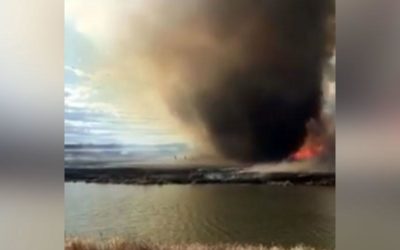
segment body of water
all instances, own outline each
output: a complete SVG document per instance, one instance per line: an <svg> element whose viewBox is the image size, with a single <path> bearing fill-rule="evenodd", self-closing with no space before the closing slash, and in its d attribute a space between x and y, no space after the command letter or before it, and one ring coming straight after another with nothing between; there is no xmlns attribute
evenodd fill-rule
<svg viewBox="0 0 400 250"><path fill-rule="evenodd" d="M197 242L210 244L215 243L242 243L292 246L300 243L320 248L333 249L335 237L335 192L333 187L302 187L296 186L286 187L259 185L171 185L158 186L114 185L75 183L65 183L65 228L67 236L109 237L114 236L124 237L132 239L162 243L190 243Z"/></svg>

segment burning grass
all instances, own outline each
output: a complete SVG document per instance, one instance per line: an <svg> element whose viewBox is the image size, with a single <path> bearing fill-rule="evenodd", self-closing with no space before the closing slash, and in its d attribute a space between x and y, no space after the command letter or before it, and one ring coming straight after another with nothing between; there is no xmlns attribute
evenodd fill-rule
<svg viewBox="0 0 400 250"><path fill-rule="evenodd" d="M285 248L277 246L271 246L271 247L260 245L252 245L230 244L226 244L206 245L197 243L193 244L165 245L141 242L137 242L129 241L122 239L118 238L114 238L107 240L101 242L88 239L74 238L70 238L65 240L65 250L318 250L314 248L301 245L296 246L288 248Z"/></svg>

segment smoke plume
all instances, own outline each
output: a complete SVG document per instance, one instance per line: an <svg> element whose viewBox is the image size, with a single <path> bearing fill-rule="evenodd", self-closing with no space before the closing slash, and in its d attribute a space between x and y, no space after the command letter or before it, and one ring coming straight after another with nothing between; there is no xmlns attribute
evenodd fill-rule
<svg viewBox="0 0 400 250"><path fill-rule="evenodd" d="M306 125L310 119L319 119L321 109L322 77L323 63L331 54L332 37L329 33L328 22L333 13L333 0L272 0L256 1L234 0L192 0L175 3L154 0L139 14L132 13L125 32L120 58L130 70L138 72L136 79L157 89L166 103L171 114L179 118L183 125L199 140L209 142L211 148L226 158L242 162L279 161L287 157L298 149L304 142L307 131Z"/></svg>

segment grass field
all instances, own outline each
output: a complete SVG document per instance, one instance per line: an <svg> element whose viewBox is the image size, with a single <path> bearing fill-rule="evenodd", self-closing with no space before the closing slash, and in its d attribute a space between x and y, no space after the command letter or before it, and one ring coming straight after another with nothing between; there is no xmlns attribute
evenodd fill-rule
<svg viewBox="0 0 400 250"><path fill-rule="evenodd" d="M133 242L118 238L114 238L107 240L99 242L88 239L74 238L70 238L65 240L65 250L318 250L314 248L301 245L295 246L289 248L285 248L277 246L250 245L230 244L205 245L201 244L192 244L170 245L151 244L143 242Z"/></svg>

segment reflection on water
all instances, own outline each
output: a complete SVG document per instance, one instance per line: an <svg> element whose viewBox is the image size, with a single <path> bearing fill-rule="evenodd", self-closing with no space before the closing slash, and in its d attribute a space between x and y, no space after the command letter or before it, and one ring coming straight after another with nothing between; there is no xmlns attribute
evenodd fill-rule
<svg viewBox="0 0 400 250"><path fill-rule="evenodd" d="M164 243L196 242L207 243L228 242L276 244L287 246L295 245L301 243L317 247L334 248L335 212L335 198L334 187L275 187L258 185L180 185L146 186L110 185L75 183L65 183L65 193L66 235L85 235L97 237L118 236Z"/></svg>

